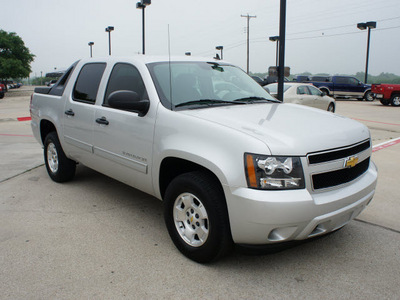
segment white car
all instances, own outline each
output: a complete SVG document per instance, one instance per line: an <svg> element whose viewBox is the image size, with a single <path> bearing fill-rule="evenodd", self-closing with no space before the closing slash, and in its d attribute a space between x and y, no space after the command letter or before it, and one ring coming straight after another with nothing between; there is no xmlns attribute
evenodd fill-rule
<svg viewBox="0 0 400 300"><path fill-rule="evenodd" d="M326 110L331 112L335 112L336 104L334 98L328 96L313 85L304 83L297 83L292 82L288 83L284 83L284 103L292 103L304 105ZM278 92L277 93L278 83L274 83L268 85L264 87L271 95L276 97Z"/></svg>

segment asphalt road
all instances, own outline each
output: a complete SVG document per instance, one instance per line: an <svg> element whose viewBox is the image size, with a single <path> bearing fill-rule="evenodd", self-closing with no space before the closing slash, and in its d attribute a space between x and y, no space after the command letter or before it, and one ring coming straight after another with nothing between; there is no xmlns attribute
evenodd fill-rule
<svg viewBox="0 0 400 300"><path fill-rule="evenodd" d="M188 260L177 251L170 240L163 221L161 201L82 166L78 167L75 180L65 184L56 184L50 180L43 165L42 150L33 138L28 121L18 121L16 118L29 116L29 98L21 89L18 94L7 95L0 103L0 299L258 299L400 299L400 204L398 177L400 162L400 143L372 153L379 170L379 181L375 197L371 204L358 218L336 233L277 253L250 255L237 250L223 260L207 265L201 265ZM400 136L400 109L381 106L379 102L337 101L337 113L360 120L370 127L374 146ZM26 94L31 92L25 87Z"/></svg>

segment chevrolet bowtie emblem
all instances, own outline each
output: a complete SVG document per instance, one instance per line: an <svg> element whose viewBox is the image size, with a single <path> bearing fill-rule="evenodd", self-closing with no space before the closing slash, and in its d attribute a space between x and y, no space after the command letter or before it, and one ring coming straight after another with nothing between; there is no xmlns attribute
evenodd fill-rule
<svg viewBox="0 0 400 300"><path fill-rule="evenodd" d="M358 160L359 160L357 156L352 156L350 157L345 160L344 167L347 168L351 168L355 166L358 162Z"/></svg>

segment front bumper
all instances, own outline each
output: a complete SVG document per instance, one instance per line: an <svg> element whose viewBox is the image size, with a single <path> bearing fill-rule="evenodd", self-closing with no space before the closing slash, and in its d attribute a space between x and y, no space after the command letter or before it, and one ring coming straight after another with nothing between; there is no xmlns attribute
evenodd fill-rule
<svg viewBox="0 0 400 300"><path fill-rule="evenodd" d="M360 214L373 198L377 181L377 168L371 160L368 171L355 180L332 190L316 193L311 193L307 190L277 191L265 191L242 188L227 191L227 200L232 236L235 243L258 245L295 240L301 240L328 233L345 225Z"/></svg>

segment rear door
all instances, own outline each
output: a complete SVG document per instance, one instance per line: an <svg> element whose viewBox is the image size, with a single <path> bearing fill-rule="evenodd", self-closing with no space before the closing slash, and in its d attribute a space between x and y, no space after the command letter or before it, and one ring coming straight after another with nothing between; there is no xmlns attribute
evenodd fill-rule
<svg viewBox="0 0 400 300"><path fill-rule="evenodd" d="M351 77L341 76L338 76L334 77L334 95L339 96L349 96L358 98L359 97L363 97L364 92L364 88L360 81L355 78Z"/></svg>
<svg viewBox="0 0 400 300"><path fill-rule="evenodd" d="M74 86L72 93L69 94L65 104L63 117L64 143L65 152L72 158L80 162L85 163L90 160L93 152L93 127L95 112L95 106L99 85L105 69L106 63L88 63L82 67Z"/></svg>
<svg viewBox="0 0 400 300"><path fill-rule="evenodd" d="M297 97L298 101L296 101L296 103L309 106L314 106L314 97L310 92L307 85L302 85L297 87Z"/></svg>
<svg viewBox="0 0 400 300"><path fill-rule="evenodd" d="M150 170L155 120L155 116L150 113L142 117L138 117L138 113L126 110L112 108L108 105L107 98L113 92L121 90L135 91L139 95L141 99L148 99L147 92L143 81L141 75L136 67L131 64L125 63L116 63L113 68L103 97L102 105L96 105L94 131L94 157L97 161L96 168L97 170L114 178L149 193L153 192Z"/></svg>

